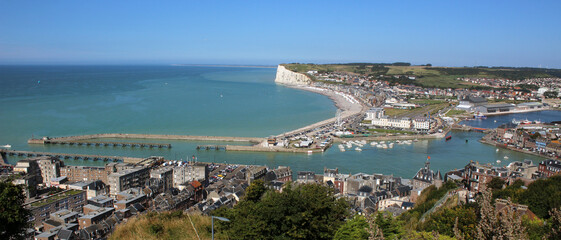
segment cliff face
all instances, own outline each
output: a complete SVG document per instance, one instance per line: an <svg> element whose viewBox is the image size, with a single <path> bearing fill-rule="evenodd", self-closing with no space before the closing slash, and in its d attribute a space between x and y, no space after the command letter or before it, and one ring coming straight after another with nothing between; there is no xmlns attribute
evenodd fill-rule
<svg viewBox="0 0 561 240"><path fill-rule="evenodd" d="M290 85L308 85L311 83L311 79L307 76L303 74L290 71L280 64L277 69L277 71L275 81L276 83Z"/></svg>

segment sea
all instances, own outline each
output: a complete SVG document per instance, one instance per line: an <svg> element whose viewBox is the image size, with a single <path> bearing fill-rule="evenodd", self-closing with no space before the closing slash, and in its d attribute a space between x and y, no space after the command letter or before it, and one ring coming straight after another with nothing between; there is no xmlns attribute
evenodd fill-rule
<svg viewBox="0 0 561 240"><path fill-rule="evenodd" d="M233 143L163 140L145 140L131 139L126 141L171 143L173 148L145 148L53 145L27 145L27 139L46 136L55 137L102 133L130 133L222 136L267 137L302 127L335 116L337 110L333 102L325 96L302 90L289 88L274 83L276 68L254 67L176 66L0 66L0 145L10 144L14 150L138 157L162 156L168 159L183 161L195 157L197 161L220 163L265 165L269 167L290 166L294 172L303 171L323 172L324 168L338 168L341 173L378 173L410 178L422 167L429 156L431 169L443 172L464 167L470 160L502 166L514 161L529 159L537 163L544 158L493 147L477 142L484 134L475 132L451 132L452 139L419 140L410 145L395 145L391 150L365 146L361 153L350 149L342 153L336 145L320 154L283 153L231 152L211 150L197 150L196 145L227 144ZM466 121L465 124L487 128L492 128L515 119L548 122L561 120L561 111L543 111L530 113L495 116L482 120ZM65 160L66 165L103 166L104 161L80 160ZM8 156L8 163L14 164L23 157Z"/></svg>

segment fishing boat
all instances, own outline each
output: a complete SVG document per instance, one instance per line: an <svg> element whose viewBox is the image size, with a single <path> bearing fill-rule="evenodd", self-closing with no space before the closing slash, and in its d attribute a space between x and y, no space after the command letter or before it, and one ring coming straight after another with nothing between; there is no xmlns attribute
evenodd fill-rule
<svg viewBox="0 0 561 240"><path fill-rule="evenodd" d="M487 116L483 115L480 111L478 114L474 115L474 118L479 119L487 119Z"/></svg>

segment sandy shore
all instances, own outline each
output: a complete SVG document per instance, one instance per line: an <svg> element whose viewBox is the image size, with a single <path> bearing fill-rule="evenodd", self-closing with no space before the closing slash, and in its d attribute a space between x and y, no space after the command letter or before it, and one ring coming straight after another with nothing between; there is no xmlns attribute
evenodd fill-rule
<svg viewBox="0 0 561 240"><path fill-rule="evenodd" d="M320 88L308 86L296 85L289 85L283 84L283 86L312 92L324 95L331 99L334 103L337 108L344 112L350 112L357 113L363 110L364 106L361 104L353 97L347 95L347 97L352 98L357 102L352 102L345 98L343 94L338 94L334 91L327 89Z"/></svg>

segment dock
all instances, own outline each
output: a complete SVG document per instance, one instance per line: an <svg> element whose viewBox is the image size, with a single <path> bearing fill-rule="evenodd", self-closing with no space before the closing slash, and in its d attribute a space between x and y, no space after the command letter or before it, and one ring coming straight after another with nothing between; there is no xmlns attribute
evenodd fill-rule
<svg viewBox="0 0 561 240"><path fill-rule="evenodd" d="M124 147L138 147L145 148L143 147L156 148L171 148L171 144L155 143L148 143L126 142L90 142L92 141L85 142L69 141L49 140L45 140L44 139L43 144L50 144L54 145L59 144L59 145L82 146L102 146L119 147L117 146Z"/></svg>
<svg viewBox="0 0 561 240"><path fill-rule="evenodd" d="M32 157L48 156L52 157L56 157L62 160L64 159L85 160L112 162L137 163L145 159L141 158L122 157L116 156L90 155L82 154L53 153L49 152L41 152L25 151L9 150L1 149L0 152L3 158L9 156Z"/></svg>
<svg viewBox="0 0 561 240"><path fill-rule="evenodd" d="M195 148L198 150L226 150L227 146L228 145L199 145Z"/></svg>
<svg viewBox="0 0 561 240"><path fill-rule="evenodd" d="M87 135L71 136L63 137L49 138L49 140L54 141L78 141L96 139L110 138L123 139L148 139L171 140L179 140L202 141L213 141L236 142L247 142L258 143L266 139L265 138L251 137L239 137L217 136L204 136L182 135L173 135L151 134L135 134L113 133L104 133L102 134L95 134ZM30 144L32 140L43 140L41 139L30 139Z"/></svg>

